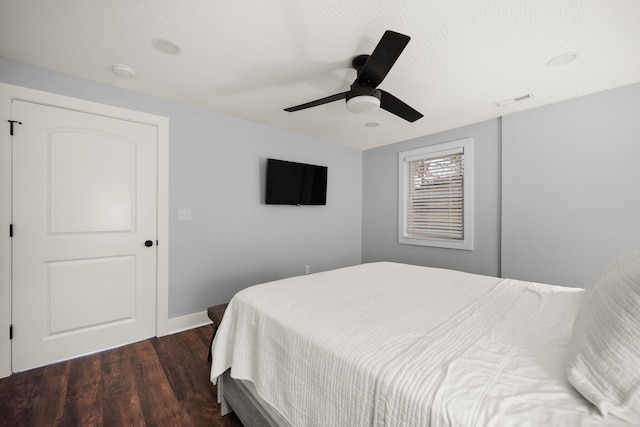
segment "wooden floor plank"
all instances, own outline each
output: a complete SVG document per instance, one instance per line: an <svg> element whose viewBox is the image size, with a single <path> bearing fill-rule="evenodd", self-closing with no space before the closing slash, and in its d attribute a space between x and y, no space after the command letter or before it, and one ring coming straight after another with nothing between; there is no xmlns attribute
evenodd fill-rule
<svg viewBox="0 0 640 427"><path fill-rule="evenodd" d="M205 357L209 356L208 355L211 343L212 336L213 330L213 325L210 325L205 327L197 328L196 332L197 334L201 339L205 345L206 347L206 353Z"/></svg>
<svg viewBox="0 0 640 427"><path fill-rule="evenodd" d="M169 381L170 382L178 400L182 400L194 393L213 393L213 387L208 384L202 383L200 379L204 376L209 376L209 365L207 362L207 349L197 335L193 334L177 334L166 340L154 340L153 343L161 363ZM172 362L174 356L178 357L181 362L176 364Z"/></svg>
<svg viewBox="0 0 640 427"><path fill-rule="evenodd" d="M169 383L150 341L146 341L134 347L131 359L132 368L145 421L147 426L174 426L187 425L188 417L179 407L178 402Z"/></svg>
<svg viewBox="0 0 640 427"><path fill-rule="evenodd" d="M206 361L209 346L196 334L178 334L173 336L172 340L154 340L153 343L161 363L176 397L190 417L194 425L200 425L212 416L219 409L216 400L215 387L210 383L205 383L200 380L204 377L210 377L209 365ZM172 363L172 349L174 349L182 362L178 364Z"/></svg>
<svg viewBox="0 0 640 427"><path fill-rule="evenodd" d="M103 399L102 404L103 426L144 426L144 418L138 394L130 360L131 348L139 344L132 345L112 350L101 353L101 380Z"/></svg>
<svg viewBox="0 0 640 427"><path fill-rule="evenodd" d="M0 411L0 426L11 426L28 425L32 424L29 418L31 415L31 397L36 394L36 389L42 376L40 370L39 375L21 373L15 374L11 377L0 381Z"/></svg>
<svg viewBox="0 0 640 427"><path fill-rule="evenodd" d="M75 426L99 426L103 425L102 414L102 402L101 359L99 354L96 354L80 358L74 363L70 364L69 376L67 384L67 392L65 398L62 425Z"/></svg>
<svg viewBox="0 0 640 427"><path fill-rule="evenodd" d="M209 367L207 356L212 329L211 325L160 338L155 338L104 352L16 374L0 380L0 427L88 426L105 427L177 426L182 427L202 426L225 427L242 427L241 423L233 413L221 418L216 389L209 380Z"/></svg>
<svg viewBox="0 0 640 427"><path fill-rule="evenodd" d="M44 367L41 379L36 388L32 389L31 401L33 405L30 417L34 426L56 426L61 425L67 388L67 382L71 364L68 361Z"/></svg>

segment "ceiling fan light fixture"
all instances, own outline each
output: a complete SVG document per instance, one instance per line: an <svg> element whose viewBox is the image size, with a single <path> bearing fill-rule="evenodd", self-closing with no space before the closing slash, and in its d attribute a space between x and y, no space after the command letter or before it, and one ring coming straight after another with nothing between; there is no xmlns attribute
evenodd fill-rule
<svg viewBox="0 0 640 427"><path fill-rule="evenodd" d="M380 99L377 97L369 95L361 95L349 98L346 103L348 111L357 114L374 112L380 108Z"/></svg>

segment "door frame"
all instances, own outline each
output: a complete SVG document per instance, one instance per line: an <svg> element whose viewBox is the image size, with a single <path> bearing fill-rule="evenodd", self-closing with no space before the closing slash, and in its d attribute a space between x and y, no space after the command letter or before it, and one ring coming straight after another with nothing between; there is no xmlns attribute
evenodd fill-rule
<svg viewBox="0 0 640 427"><path fill-rule="evenodd" d="M12 320L12 293L11 272L12 264L11 239L9 235L9 226L12 222L12 140L9 120L21 120L11 117L11 105L13 100L19 100L84 112L151 125L157 128L158 141L157 160L157 238L156 297L156 336L163 336L169 334L168 317L168 302L169 206L168 202L169 174L169 118L112 106L9 84L0 83L0 379L12 374L12 354L9 330ZM19 132L20 125L14 124L14 132Z"/></svg>

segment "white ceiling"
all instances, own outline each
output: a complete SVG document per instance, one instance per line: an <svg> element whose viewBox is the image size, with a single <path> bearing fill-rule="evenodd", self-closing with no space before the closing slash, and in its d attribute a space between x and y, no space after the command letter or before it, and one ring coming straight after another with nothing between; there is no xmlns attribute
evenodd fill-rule
<svg viewBox="0 0 640 427"><path fill-rule="evenodd" d="M360 149L371 148L505 115L510 113L640 81L640 0L315 0L215 0L0 0L0 56L100 82ZM347 111L343 100L291 114L282 109L347 90L357 75L350 65L353 56L371 53L387 28L411 36L410 42L380 87L422 112L425 117L411 124L383 110L358 116ZM151 41L158 38L172 41L183 49L180 55L166 55L152 48ZM548 60L567 52L579 52L578 59L562 67L547 67ZM134 78L116 76L111 70L113 64L125 64L137 70ZM535 97L499 108L493 103L531 93ZM366 122L380 123L378 127L365 127Z"/></svg>

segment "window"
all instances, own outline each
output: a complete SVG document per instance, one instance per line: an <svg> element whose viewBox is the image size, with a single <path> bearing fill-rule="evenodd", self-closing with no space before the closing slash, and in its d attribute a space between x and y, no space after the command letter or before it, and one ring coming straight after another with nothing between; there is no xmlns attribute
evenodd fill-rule
<svg viewBox="0 0 640 427"><path fill-rule="evenodd" d="M460 140L421 148L399 153L399 243L469 250L473 249L472 211L473 167L472 137Z"/></svg>

